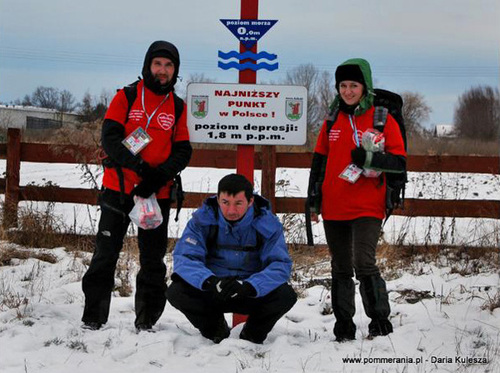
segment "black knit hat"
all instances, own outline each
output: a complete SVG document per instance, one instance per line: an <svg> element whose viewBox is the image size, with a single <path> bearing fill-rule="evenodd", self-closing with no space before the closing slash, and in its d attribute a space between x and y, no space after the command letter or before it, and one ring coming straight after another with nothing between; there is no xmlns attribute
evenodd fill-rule
<svg viewBox="0 0 500 373"><path fill-rule="evenodd" d="M179 53L175 45L166 41L154 41L149 48L145 56L142 73L146 87L157 94L167 94L168 92L172 91L176 83L180 65ZM162 85L154 79L151 73L151 63L154 57L165 57L170 59L174 63L175 69L172 80L165 85Z"/></svg>
<svg viewBox="0 0 500 373"><path fill-rule="evenodd" d="M161 50L153 51L149 57L150 62L150 64L152 60L157 57L164 57L169 59L175 64L173 65L178 65L178 57L176 57L170 52L167 50L163 49Z"/></svg>
<svg viewBox="0 0 500 373"><path fill-rule="evenodd" d="M352 65L346 64L348 65L341 65L337 67L335 74L336 83L335 86L338 91L340 82L348 80L358 82L362 84L366 89L366 83L362 71L358 65Z"/></svg>

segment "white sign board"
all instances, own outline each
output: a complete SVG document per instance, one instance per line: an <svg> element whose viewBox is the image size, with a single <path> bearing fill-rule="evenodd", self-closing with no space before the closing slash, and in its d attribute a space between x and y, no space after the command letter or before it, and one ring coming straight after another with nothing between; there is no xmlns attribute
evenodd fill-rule
<svg viewBox="0 0 500 373"><path fill-rule="evenodd" d="M307 134L307 91L305 87L300 86L205 83L190 83L187 88L187 122L191 141L197 143L212 143L262 145L305 145Z"/></svg>

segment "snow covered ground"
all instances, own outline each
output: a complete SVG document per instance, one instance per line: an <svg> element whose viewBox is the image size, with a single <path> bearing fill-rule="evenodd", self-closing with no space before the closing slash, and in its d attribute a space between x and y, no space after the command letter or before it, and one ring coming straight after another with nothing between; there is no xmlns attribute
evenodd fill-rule
<svg viewBox="0 0 500 373"><path fill-rule="evenodd" d="M389 271L386 275L392 310L393 334L371 340L366 339L369 320L364 314L360 296L356 295L357 312L355 318L358 329L355 341L342 344L334 343L332 332L334 317L329 313L329 291L322 285L303 287L309 280L321 280L328 277L329 265L327 258L297 272L293 282L301 296L296 305L277 324L263 345L257 345L237 339L242 325L234 327L229 339L216 345L200 336L183 315L168 304L154 332L136 334L133 324L134 316L133 296L113 296L109 323L99 331L82 331L80 319L83 308L81 279L91 254L68 252L64 249L29 248L30 252L53 255L52 262L38 259L13 259L0 265L0 373L29 372L104 372L108 373L167 372L201 372L206 373L245 372L493 372L500 372L500 307L489 311L489 307L500 302L499 256L495 254L481 262L465 258L452 262L448 253L431 261L416 257L410 267ZM397 238L403 228L409 230L405 240L432 243L469 242L498 244L498 221L474 219L443 220L391 218L386 225L386 239ZM411 174L406 196L434 198L500 199L499 176L446 174L433 175ZM67 187L82 187L81 171L73 165L22 164L21 184L50 182ZM218 179L232 170L191 169L183 173L185 190L214 193ZM71 226L73 221L81 231L91 230L98 216L96 209L81 205L59 205L55 208ZM307 182L307 170L280 170L277 179L282 187L280 195L304 196ZM171 235L180 235L190 212L185 210L179 223L171 222ZM0 242L0 254L10 250L27 250L5 242ZM322 240L321 226L316 225L317 242ZM133 281L136 269L133 265L129 278ZM256 173L258 191L260 174ZM6 168L0 163L0 173Z"/></svg>
<svg viewBox="0 0 500 373"><path fill-rule="evenodd" d="M195 372L211 373L232 372L253 373L262 372L500 372L500 307L490 312L486 307L499 297L500 278L491 265L474 275L460 275L451 267L436 263L417 262L411 270L402 269L399 277L387 281L392 310L393 334L371 340L366 339L369 319L364 315L360 295L356 295L357 312L355 318L358 329L355 341L341 344L334 342L332 332L334 317L329 312L329 293L322 285L306 288L299 287L301 298L285 317L279 321L262 346L238 339L241 325L235 327L228 339L217 345L202 337L181 313L168 304L153 333L142 332L137 335L134 328L133 296L121 297L117 294L113 297L109 322L99 331L82 330L80 320L83 307L83 297L80 280L90 253L79 255L58 249L30 249L52 255L57 259L53 264L36 259L13 259L10 264L0 267L0 373L30 372L71 373ZM327 261L299 275L305 283L308 278L320 279L327 274ZM1 242L0 250L14 248L12 244Z"/></svg>

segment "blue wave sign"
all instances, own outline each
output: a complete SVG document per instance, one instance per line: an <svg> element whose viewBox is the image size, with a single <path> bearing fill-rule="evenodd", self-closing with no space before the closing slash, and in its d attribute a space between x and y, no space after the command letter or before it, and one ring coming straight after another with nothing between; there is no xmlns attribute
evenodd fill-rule
<svg viewBox="0 0 500 373"><path fill-rule="evenodd" d="M262 20L258 19L254 20L238 19L219 19L248 50L272 27L279 20Z"/></svg>
<svg viewBox="0 0 500 373"><path fill-rule="evenodd" d="M265 69L271 71L278 69L277 55L273 54L263 51L258 53L254 53L250 51L246 51L243 53L239 53L235 51L226 52L218 51L218 57L223 60L227 61L233 58L239 61L247 59L257 61L261 59L266 59L275 62L271 64L266 62L254 63L249 62L241 63L235 61L231 61L227 62L218 61L218 67L222 69L227 70L231 68L234 68L240 71L248 69L255 71L262 69Z"/></svg>

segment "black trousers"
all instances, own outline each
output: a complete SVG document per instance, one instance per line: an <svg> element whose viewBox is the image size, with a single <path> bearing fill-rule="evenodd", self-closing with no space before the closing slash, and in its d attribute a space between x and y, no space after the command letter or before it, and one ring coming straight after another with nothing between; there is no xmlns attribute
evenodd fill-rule
<svg viewBox="0 0 500 373"><path fill-rule="evenodd" d="M106 323L109 315L111 296L114 286L114 277L116 266L123 243L124 238L130 223L129 213L134 205L133 198L125 194L124 204L120 204L120 193L109 189L105 189L101 199L101 214L94 253L89 267L82 280L82 287L85 297L85 304L82 322L91 322ZM154 325L162 314L166 303L166 267L164 261L168 240L168 223L170 207L170 199L160 199L159 203L163 218L163 223L155 229L151 230L138 229L138 240L140 263L140 268L136 280L135 308L136 316L135 325L142 324Z"/></svg>
<svg viewBox="0 0 500 373"><path fill-rule="evenodd" d="M376 264L376 249L380 233L382 220L371 217L364 217L347 221L340 221L324 220L324 229L331 256L332 273L332 277L339 278L352 278L355 274L358 279L368 276L379 275L379 270Z"/></svg>
<svg viewBox="0 0 500 373"><path fill-rule="evenodd" d="M352 320L355 313L355 284L351 277L355 276L360 282L360 292L366 314L372 319L369 328L372 335L384 335L392 331L392 326L387 319L390 313L390 307L385 282L380 276L380 272L376 262L376 251L382 220L368 216L348 221L324 221L325 233L331 256L332 274L332 306L336 320L334 333L339 340L355 338L356 327Z"/></svg>
<svg viewBox="0 0 500 373"><path fill-rule="evenodd" d="M246 334L259 343L263 342L278 320L296 304L297 296L291 286L285 283L264 297L249 297L241 299L235 299L224 302L215 299L210 291L202 291L190 285L178 276L174 275L172 283L168 289L168 301L185 315L192 324L207 338L211 338L224 313L230 312L249 315L244 328Z"/></svg>

